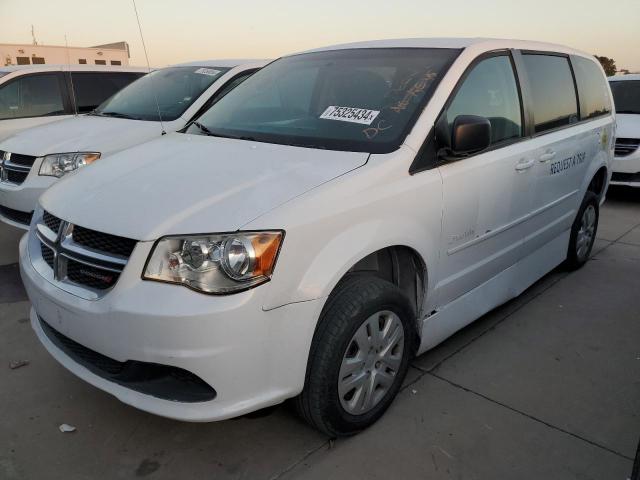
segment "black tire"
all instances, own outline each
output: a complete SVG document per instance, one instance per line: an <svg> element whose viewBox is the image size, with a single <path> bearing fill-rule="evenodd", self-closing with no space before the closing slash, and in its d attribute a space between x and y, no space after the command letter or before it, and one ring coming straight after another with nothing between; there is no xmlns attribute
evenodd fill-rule
<svg viewBox="0 0 640 480"><path fill-rule="evenodd" d="M570 270L575 270L581 268L588 260L595 242L599 219L599 197L593 191L587 191L573 223L571 230L570 238L567 255L565 263L566 268ZM579 232L582 226L583 216L586 210L591 207L595 210L595 222L593 234L589 244L585 252L581 255L578 254L578 242Z"/></svg>
<svg viewBox="0 0 640 480"><path fill-rule="evenodd" d="M407 373L410 361L415 353L417 336L416 334L415 311L410 301L402 291L392 283L370 275L353 275L344 279L334 291L325 305L312 340L304 389L302 393L294 399L294 405L299 415L312 426L332 437L352 435L370 426L382 416L397 394ZM404 331L404 343L401 362L391 387L387 391L379 402L369 411L360 415L352 415L342 407L338 392L338 377L343 358L354 334L370 316L384 310L392 311L400 318Z"/></svg>

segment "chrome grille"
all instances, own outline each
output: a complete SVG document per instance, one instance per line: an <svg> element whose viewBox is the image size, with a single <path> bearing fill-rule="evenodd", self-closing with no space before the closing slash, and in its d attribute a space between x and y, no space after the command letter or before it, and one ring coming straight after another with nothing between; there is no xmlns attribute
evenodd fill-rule
<svg viewBox="0 0 640 480"><path fill-rule="evenodd" d="M94 296L101 296L115 285L128 260L136 244L135 240L103 233L92 230L69 223L45 211L36 222L35 235L40 245L40 253L44 262L40 267L49 271L45 274L64 288L64 285L71 285L82 288L94 293Z"/></svg>
<svg viewBox="0 0 640 480"><path fill-rule="evenodd" d="M62 221L58 218L45 211L43 215L43 220L45 224L52 232L57 233L59 229L61 222Z"/></svg>
<svg viewBox="0 0 640 480"><path fill-rule="evenodd" d="M4 151L0 151L0 181L6 183L18 185L22 184L27 177L37 157L9 152Z"/></svg>
<svg viewBox="0 0 640 480"><path fill-rule="evenodd" d="M621 138L617 138L615 145L615 157L623 157L631 154L637 150L640 146L640 139Z"/></svg>
<svg viewBox="0 0 640 480"><path fill-rule="evenodd" d="M78 226L75 226L73 233L73 240L77 243L89 248L125 257L129 257L135 246L136 242L135 240L95 231Z"/></svg>
<svg viewBox="0 0 640 480"><path fill-rule="evenodd" d="M42 256L45 261L49 266L52 270L54 267L54 253L52 249L47 246L43 243L41 243L41 252Z"/></svg>

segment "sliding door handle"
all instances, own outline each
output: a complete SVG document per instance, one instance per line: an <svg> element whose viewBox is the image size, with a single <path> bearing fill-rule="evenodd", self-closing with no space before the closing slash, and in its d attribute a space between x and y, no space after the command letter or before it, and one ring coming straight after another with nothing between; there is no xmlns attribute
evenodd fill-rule
<svg viewBox="0 0 640 480"><path fill-rule="evenodd" d="M554 159L556 155L556 152L554 151L547 151L539 157L540 162L545 163L549 161Z"/></svg>
<svg viewBox="0 0 640 480"><path fill-rule="evenodd" d="M533 166L535 162L534 158L529 160L524 159L517 163L515 167L516 171L522 171L527 170Z"/></svg>

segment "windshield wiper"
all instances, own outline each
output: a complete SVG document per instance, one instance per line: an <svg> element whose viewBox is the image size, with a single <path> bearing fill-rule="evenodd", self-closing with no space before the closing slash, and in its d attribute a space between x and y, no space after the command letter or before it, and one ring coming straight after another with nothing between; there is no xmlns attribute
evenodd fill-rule
<svg viewBox="0 0 640 480"><path fill-rule="evenodd" d="M252 141L256 141L255 137L245 136L241 136L227 135L214 132L199 122L193 120L192 124L199 128L202 132L209 136L221 138L225 138L243 140Z"/></svg>
<svg viewBox="0 0 640 480"><path fill-rule="evenodd" d="M102 116L118 118L137 120L140 120L140 118L132 116L127 114L116 112L96 112L97 115Z"/></svg>
<svg viewBox="0 0 640 480"><path fill-rule="evenodd" d="M207 135L211 136L215 136L215 134L209 129L202 124L196 121L191 122L197 127L204 133Z"/></svg>

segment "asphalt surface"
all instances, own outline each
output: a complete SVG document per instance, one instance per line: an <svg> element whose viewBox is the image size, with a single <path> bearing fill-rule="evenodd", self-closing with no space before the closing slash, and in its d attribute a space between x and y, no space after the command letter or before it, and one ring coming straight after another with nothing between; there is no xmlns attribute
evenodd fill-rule
<svg viewBox="0 0 640 480"><path fill-rule="evenodd" d="M332 441L303 424L285 404L234 420L207 424L189 424L160 418L133 409L76 378L56 363L39 344L27 320L29 306L15 265L0 266L0 479L308 479L605 479L627 479L631 475L640 433L640 191L613 190L601 212L600 226L592 260L581 270L571 273L558 268L516 299L496 309L414 361L402 392L380 422L356 437ZM0 264L14 262L16 233L0 229ZM61 433L59 427L63 422L77 428L73 433ZM12 370L9 363L23 360L30 363Z"/></svg>

